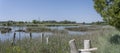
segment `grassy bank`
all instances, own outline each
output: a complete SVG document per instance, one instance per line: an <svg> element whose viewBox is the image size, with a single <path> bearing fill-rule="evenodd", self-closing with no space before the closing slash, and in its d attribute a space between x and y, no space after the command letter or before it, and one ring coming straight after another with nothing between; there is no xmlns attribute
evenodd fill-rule
<svg viewBox="0 0 120 53"><path fill-rule="evenodd" d="M71 31L76 31L85 32L90 31L94 31L102 29L102 26L93 25L89 26L81 25L83 26L72 28L64 28Z"/></svg>
<svg viewBox="0 0 120 53"><path fill-rule="evenodd" d="M26 32L39 32L37 33L42 32L50 32L54 34L61 33L67 34L68 32L64 30L52 29L44 27L27 27L26 30Z"/></svg>
<svg viewBox="0 0 120 53"><path fill-rule="evenodd" d="M50 32L51 30L51 29L43 27L27 27L26 30L26 32Z"/></svg>
<svg viewBox="0 0 120 53"><path fill-rule="evenodd" d="M74 39L76 40L77 47L82 49L83 47L83 40L88 39L92 41L92 47L98 47L98 50L93 53L120 53L119 48L120 50L120 44L118 44L114 43L114 35L114 34L118 34L120 33L113 28L103 28L105 29L101 29L97 31L91 32L87 34L83 35L77 35L79 36L75 35L70 35L62 33L58 33L52 36L49 36L49 43L47 46L46 42L41 42L41 41L40 37L38 37L34 39L33 38L30 42L29 38L24 38L23 40L19 41L18 39L15 46L11 46L11 41L8 41L10 40L4 42L0 42L0 53L70 53L70 49L68 44L69 40ZM112 39L113 39L113 40L110 40ZM113 41L113 42L112 42L110 41Z"/></svg>

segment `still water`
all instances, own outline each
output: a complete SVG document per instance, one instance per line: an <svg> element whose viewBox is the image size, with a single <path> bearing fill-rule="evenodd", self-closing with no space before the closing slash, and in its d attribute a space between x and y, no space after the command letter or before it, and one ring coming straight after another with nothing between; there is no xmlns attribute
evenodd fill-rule
<svg viewBox="0 0 120 53"><path fill-rule="evenodd" d="M13 30L11 32L7 33L1 33L0 31L0 40L3 41L8 40L12 40L12 39L14 35L14 31L16 34L16 39L30 38L30 33L22 32L15 32L15 30L23 29L24 30L27 28L25 27L19 27L11 26L13 27L9 27ZM65 28L78 27L80 26L59 26L55 27L46 27L52 29L64 30L66 29ZM77 34L76 35L84 34L84 32L72 31L65 30L68 32L68 34L73 35ZM34 32L32 32L32 38L35 38L41 35L42 35L43 32L38 32L40 33ZM45 37L46 36L49 36L53 34L54 33L48 32L44 32ZM1 25L0 27L2 27Z"/></svg>

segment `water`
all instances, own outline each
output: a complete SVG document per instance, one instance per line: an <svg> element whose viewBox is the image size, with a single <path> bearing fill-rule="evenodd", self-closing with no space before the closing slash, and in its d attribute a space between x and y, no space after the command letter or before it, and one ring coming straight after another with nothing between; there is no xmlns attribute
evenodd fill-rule
<svg viewBox="0 0 120 53"><path fill-rule="evenodd" d="M13 26L9 28L12 28L12 31L8 33L3 33L5 34L0 33L0 40L4 41L7 40L12 40L13 38L13 37L15 30L23 29L24 30L27 28L25 27L21 27L20 27ZM78 27L80 26L59 26L55 27L46 27L52 29L64 30L68 31L68 34L73 35L77 34L76 35L84 34L84 32L73 31L69 31L64 28L67 28ZM22 40L20 39L26 38L30 38L30 33L22 32L16 32L16 39L20 40L19 39ZM43 32L38 32L40 33L35 32L37 33L33 32L32 33L32 38L35 38L41 35ZM53 34L50 32L44 32L44 35L49 36ZM4 26L0 26L1 27L2 27Z"/></svg>
<svg viewBox="0 0 120 53"><path fill-rule="evenodd" d="M69 28L80 27L78 26L56 26L52 27L46 27L52 29L64 30L66 29L64 28Z"/></svg>

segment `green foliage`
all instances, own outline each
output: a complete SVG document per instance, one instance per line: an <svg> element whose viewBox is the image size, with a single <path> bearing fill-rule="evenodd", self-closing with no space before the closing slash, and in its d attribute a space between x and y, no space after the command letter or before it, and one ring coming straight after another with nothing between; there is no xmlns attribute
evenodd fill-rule
<svg viewBox="0 0 120 53"><path fill-rule="evenodd" d="M98 40L99 40L98 46L99 50L98 48L98 53L120 53L120 49L119 51L120 47L120 41L119 43L120 36L117 34L120 34L119 31L114 30L110 32L109 30L107 34L107 31L105 35L104 33L104 36L99 36Z"/></svg>
<svg viewBox="0 0 120 53"><path fill-rule="evenodd" d="M40 23L39 21L35 20L34 20L31 22L35 24Z"/></svg>
<svg viewBox="0 0 120 53"><path fill-rule="evenodd" d="M105 22L101 21L96 21L98 22L93 22L90 24L97 25L109 25Z"/></svg>
<svg viewBox="0 0 120 53"><path fill-rule="evenodd" d="M111 45L112 44L120 44L120 35L118 34L116 34L110 38Z"/></svg>
<svg viewBox="0 0 120 53"><path fill-rule="evenodd" d="M44 21L40 22L44 24L46 23L50 23L59 24L75 24L77 22L67 20L61 21L57 22L59 21L51 20L47 20L49 21Z"/></svg>
<svg viewBox="0 0 120 53"><path fill-rule="evenodd" d="M42 21L36 20L32 20L32 22L22 21L6 21L0 22L0 25L5 26L37 26L41 25L48 26L64 26L73 25L71 26L76 25L77 25L76 22L72 21L64 20L66 21L59 21L59 22L54 20Z"/></svg>
<svg viewBox="0 0 120 53"><path fill-rule="evenodd" d="M63 20L65 21L61 21L60 23L67 24L71 23L72 24L77 23L73 21Z"/></svg>
<svg viewBox="0 0 120 53"><path fill-rule="evenodd" d="M120 30L120 0L93 0L94 2L94 7L99 14L100 12L100 14L103 18L104 22L105 21L110 25L115 27Z"/></svg>
<svg viewBox="0 0 120 53"><path fill-rule="evenodd" d="M24 24L24 22L22 21L17 22L20 24Z"/></svg>

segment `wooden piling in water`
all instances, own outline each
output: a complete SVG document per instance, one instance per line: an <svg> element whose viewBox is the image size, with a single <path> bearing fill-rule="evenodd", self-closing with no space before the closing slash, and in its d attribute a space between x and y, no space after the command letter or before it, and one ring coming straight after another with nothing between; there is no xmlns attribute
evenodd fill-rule
<svg viewBox="0 0 120 53"><path fill-rule="evenodd" d="M32 33L30 31L30 41L32 38Z"/></svg>
<svg viewBox="0 0 120 53"><path fill-rule="evenodd" d="M49 44L49 37L46 37L46 44Z"/></svg>
<svg viewBox="0 0 120 53"><path fill-rule="evenodd" d="M12 46L15 45L16 33L14 33L12 42Z"/></svg>
<svg viewBox="0 0 120 53"><path fill-rule="evenodd" d="M41 42L43 42L44 37L44 33L42 33L41 36Z"/></svg>

